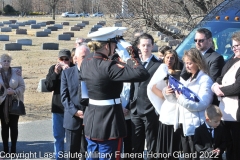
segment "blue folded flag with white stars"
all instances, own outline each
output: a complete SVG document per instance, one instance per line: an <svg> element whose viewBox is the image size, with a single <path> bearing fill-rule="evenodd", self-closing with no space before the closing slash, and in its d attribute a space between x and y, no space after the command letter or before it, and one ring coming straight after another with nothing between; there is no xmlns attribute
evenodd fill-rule
<svg viewBox="0 0 240 160"><path fill-rule="evenodd" d="M199 102L199 99L196 94L191 91L191 90L186 87L180 82L172 76L170 74L169 76L169 84L171 88L175 91L181 92L187 99L197 102Z"/></svg>

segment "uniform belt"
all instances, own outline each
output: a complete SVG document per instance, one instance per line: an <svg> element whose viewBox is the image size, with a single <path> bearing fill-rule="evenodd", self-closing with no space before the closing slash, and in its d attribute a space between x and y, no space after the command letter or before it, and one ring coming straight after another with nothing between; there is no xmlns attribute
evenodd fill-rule
<svg viewBox="0 0 240 160"><path fill-rule="evenodd" d="M100 105L98 106L105 105L109 105L120 104L121 102L120 98L116 98L116 99L101 100L97 100L89 99L89 104L96 105Z"/></svg>

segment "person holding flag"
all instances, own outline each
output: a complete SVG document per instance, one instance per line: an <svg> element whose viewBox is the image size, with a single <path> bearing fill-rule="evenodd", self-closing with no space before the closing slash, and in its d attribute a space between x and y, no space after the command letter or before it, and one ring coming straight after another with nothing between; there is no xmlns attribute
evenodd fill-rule
<svg viewBox="0 0 240 160"><path fill-rule="evenodd" d="M183 62L185 63L186 69L191 75L189 79L185 80L181 77L179 81L170 76L169 77L169 83L166 89L163 90L163 95L168 101L175 102L178 110L178 121L181 134L180 133L181 139L181 145L184 155L188 155L191 153L195 153L195 148L193 142L194 135L195 129L203 123L205 119L204 114L205 109L212 103L213 97L213 92L211 91L211 87L213 83L212 79L210 78L208 68L203 57L197 49L193 48L185 51L183 58ZM188 158L184 156L184 159L195 159L195 157L193 156Z"/></svg>

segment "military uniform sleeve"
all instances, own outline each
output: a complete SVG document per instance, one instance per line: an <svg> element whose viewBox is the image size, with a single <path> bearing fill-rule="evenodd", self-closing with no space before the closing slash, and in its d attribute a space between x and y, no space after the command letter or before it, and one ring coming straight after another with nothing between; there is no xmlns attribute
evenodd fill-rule
<svg viewBox="0 0 240 160"><path fill-rule="evenodd" d="M139 63L139 59L132 58L127 61L127 64L119 63L115 62L117 61L112 61L110 65L109 66L108 70L110 79L111 79L114 81L132 82L139 82L147 80L150 76L147 70Z"/></svg>

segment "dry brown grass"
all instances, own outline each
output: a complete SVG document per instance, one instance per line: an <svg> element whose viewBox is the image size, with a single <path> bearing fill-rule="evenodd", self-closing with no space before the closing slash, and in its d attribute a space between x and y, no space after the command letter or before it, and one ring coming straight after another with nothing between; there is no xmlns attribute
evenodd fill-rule
<svg viewBox="0 0 240 160"><path fill-rule="evenodd" d="M36 91L38 83L41 78L45 78L47 73L50 66L57 62L57 56L60 49L65 48L71 50L74 46L75 39L78 37L82 37L86 38L87 34L89 31L92 25L96 24L100 20L105 20L100 18L65 18L57 17L55 23L56 24L66 21L70 23L69 26L65 26L57 31L53 31L48 37L35 37L35 31L42 31L44 27L41 29L30 29L30 26L18 27L22 29L27 29L28 35L16 35L14 30L11 32L0 32L0 34L5 35L9 35L9 41L0 41L0 55L4 53L8 53L12 56L13 60L11 66L22 66L23 75L26 86L25 96L24 103L25 101L27 115L20 118L20 121L28 121L42 119L51 117L51 101L52 93L40 93ZM57 41L57 35L61 34L65 31L69 31L70 27L82 20L89 20L90 24L80 31L74 31L74 37L72 37L70 41ZM32 46L22 46L22 50L18 51L9 51L3 50L4 44L7 43L16 42L17 39L32 39ZM12 17L1 17L1 21L10 20L16 19L20 22L30 20L37 20L37 22L49 21L52 18L48 17L43 18L37 17L26 18ZM59 43L59 50L43 50L41 48L41 44L45 42Z"/></svg>

